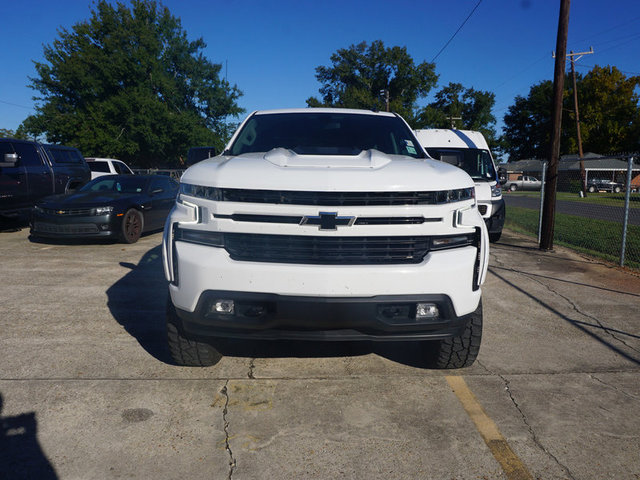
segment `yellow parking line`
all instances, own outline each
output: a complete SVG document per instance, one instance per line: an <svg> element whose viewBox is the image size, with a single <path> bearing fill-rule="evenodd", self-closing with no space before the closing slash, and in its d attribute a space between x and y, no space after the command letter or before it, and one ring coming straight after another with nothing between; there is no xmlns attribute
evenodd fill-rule
<svg viewBox="0 0 640 480"><path fill-rule="evenodd" d="M510 447L507 442L498 429L496 425L484 411L482 407L467 385L463 378L459 376L445 376L446 380L461 403L463 407L471 419L495 458L498 461L509 480L533 480L532 476L519 458Z"/></svg>

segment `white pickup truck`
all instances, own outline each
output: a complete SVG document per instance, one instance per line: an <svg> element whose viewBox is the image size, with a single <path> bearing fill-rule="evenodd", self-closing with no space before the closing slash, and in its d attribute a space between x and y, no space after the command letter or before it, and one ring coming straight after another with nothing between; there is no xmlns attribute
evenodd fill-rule
<svg viewBox="0 0 640 480"><path fill-rule="evenodd" d="M487 272L489 242L485 224L476 206L474 182L464 171L428 157L403 119L396 114L344 109L301 109L254 112L241 124L220 156L198 162L183 174L177 202L166 223L163 239L163 262L170 293L167 309L168 346L175 362L186 365L213 365L222 357L214 340L221 338L341 341L425 341L424 359L436 368L457 368L472 365L479 351L482 332L481 288Z"/></svg>

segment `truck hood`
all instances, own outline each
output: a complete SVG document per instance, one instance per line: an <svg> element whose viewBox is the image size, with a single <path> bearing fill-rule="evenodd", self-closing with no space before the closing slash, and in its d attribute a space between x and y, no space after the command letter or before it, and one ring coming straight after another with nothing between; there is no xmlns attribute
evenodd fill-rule
<svg viewBox="0 0 640 480"><path fill-rule="evenodd" d="M319 191L428 191L474 187L474 183L467 173L451 165L430 159L418 159L397 155L388 155L375 150L364 151L357 155L299 155L290 150L279 148L265 153L249 153L237 156L221 156L202 161L186 170L181 179L182 183L215 187L269 190Z"/></svg>

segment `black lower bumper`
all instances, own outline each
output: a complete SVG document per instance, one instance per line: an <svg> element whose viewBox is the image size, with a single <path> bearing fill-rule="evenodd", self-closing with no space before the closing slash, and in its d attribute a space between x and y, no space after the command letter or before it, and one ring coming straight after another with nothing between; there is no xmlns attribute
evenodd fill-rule
<svg viewBox="0 0 640 480"><path fill-rule="evenodd" d="M306 297L220 291L208 291L203 293L194 312L176 309L184 331L191 336L253 339L260 340L280 340L354 341L358 340L373 341L434 340L461 335L468 321L467 316L457 317L449 296L436 295L380 296L357 298L342 298ZM416 318L416 303L431 303L437 306L439 313L438 317L426 319ZM219 300L234 300L234 313L217 313L213 307Z"/></svg>
<svg viewBox="0 0 640 480"><path fill-rule="evenodd" d="M58 216L34 214L30 223L30 233L34 236L52 238L86 238L91 237L102 238L106 238L118 236L120 232L120 221L115 215L85 216Z"/></svg>
<svg viewBox="0 0 640 480"><path fill-rule="evenodd" d="M496 201L492 201L492 214L490 218L485 219L486 226L489 233L497 233L502 231L504 225L505 219L505 215L506 211L504 199L500 198L502 199Z"/></svg>

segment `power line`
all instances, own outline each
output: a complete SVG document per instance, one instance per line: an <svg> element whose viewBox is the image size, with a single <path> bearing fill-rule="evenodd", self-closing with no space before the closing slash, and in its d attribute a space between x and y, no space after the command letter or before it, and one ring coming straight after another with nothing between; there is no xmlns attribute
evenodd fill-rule
<svg viewBox="0 0 640 480"><path fill-rule="evenodd" d="M482 0L479 0L478 2L471 12L456 31L441 49L431 61L432 64L438 57L447 47L450 43L463 27L476 10L478 7L482 2Z"/></svg>
<svg viewBox="0 0 640 480"><path fill-rule="evenodd" d="M579 65L576 65L577 68L595 68L595 65L588 65L583 64ZM630 75L640 75L640 72L633 72L620 70L618 69L621 73L624 73Z"/></svg>
<svg viewBox="0 0 640 480"><path fill-rule="evenodd" d="M575 41L574 43L579 43L588 40L590 40L594 38L614 30L616 30L623 26L625 26L638 20L640 20L640 16L638 16L619 24L613 26L605 30L601 31L583 39Z"/></svg>
<svg viewBox="0 0 640 480"><path fill-rule="evenodd" d="M1 100L0 99L0 103L12 106L23 108L30 110L33 110L33 107L30 107L13 103Z"/></svg>

